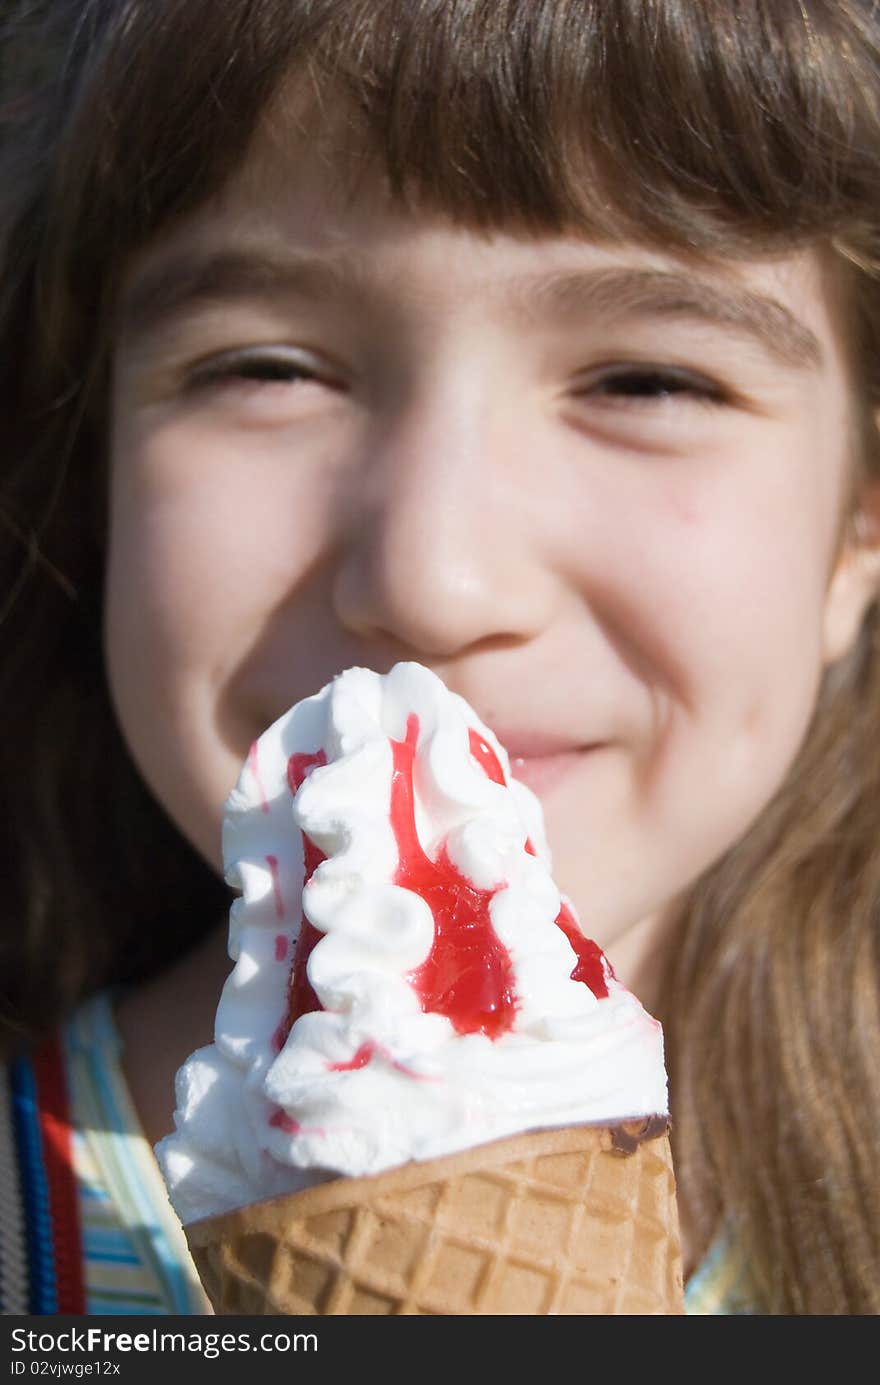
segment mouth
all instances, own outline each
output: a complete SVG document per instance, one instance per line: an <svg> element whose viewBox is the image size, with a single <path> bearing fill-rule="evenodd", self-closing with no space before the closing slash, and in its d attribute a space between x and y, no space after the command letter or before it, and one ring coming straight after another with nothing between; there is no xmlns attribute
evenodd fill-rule
<svg viewBox="0 0 880 1385"><path fill-rule="evenodd" d="M581 746L562 746L511 736L507 742L499 734L499 738L508 750L512 775L540 797L549 793L583 763L587 757L593 754L601 748L600 742Z"/></svg>

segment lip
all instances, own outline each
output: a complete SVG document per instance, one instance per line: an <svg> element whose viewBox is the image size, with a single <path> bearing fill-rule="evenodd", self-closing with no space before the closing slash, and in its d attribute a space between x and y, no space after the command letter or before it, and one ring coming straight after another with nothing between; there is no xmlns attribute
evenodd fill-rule
<svg viewBox="0 0 880 1385"><path fill-rule="evenodd" d="M591 754L600 748L599 742L582 746L563 745L540 736L512 737L506 742L499 734L499 740L507 747L512 775L539 796L547 794L561 782Z"/></svg>

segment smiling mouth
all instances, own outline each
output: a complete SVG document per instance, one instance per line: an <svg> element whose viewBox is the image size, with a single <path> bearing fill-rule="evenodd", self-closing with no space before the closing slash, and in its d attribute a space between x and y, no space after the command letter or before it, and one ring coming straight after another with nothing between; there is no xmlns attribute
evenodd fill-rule
<svg viewBox="0 0 880 1385"><path fill-rule="evenodd" d="M596 744L568 750L557 751L544 754L510 755L511 774L540 797L550 792L591 755L600 749L600 745Z"/></svg>

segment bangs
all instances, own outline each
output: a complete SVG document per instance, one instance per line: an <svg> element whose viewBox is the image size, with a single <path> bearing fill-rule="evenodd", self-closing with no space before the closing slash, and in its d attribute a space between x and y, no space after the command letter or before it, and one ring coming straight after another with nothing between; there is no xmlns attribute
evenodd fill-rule
<svg viewBox="0 0 880 1385"><path fill-rule="evenodd" d="M138 247L217 192L240 165L257 133L292 107L306 113L305 128L344 172L378 163L393 197L407 207L429 206L471 226L616 236L692 251L747 253L817 237L840 237L858 264L879 261L880 62L875 21L857 0L546 0L222 0L84 0L77 8L77 30L57 46L68 55L56 85L53 180L45 212L47 264L42 283L56 323L60 299L100 314L97 296L112 295L124 263ZM46 165L45 130L39 159L32 136L21 145L18 174Z"/></svg>
<svg viewBox="0 0 880 1385"><path fill-rule="evenodd" d="M844 231L858 205L878 207L880 55L869 32L860 50L858 6L780 0L737 4L680 0L476 0L345 5L318 36L302 68L315 97L311 134L317 136L343 95L354 121L330 118L338 156L363 140L384 167L393 197L409 205L427 204L471 225L618 235L697 249L762 247Z"/></svg>

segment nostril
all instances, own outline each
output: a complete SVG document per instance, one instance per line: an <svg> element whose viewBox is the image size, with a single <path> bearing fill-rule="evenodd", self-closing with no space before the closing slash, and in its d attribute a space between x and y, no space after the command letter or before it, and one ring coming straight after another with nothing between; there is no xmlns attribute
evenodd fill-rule
<svg viewBox="0 0 880 1385"><path fill-rule="evenodd" d="M520 484L499 462L508 453L504 441L475 424L451 439L445 437L435 407L426 423L426 410L413 411L371 441L362 469L365 486L341 527L333 594L335 615L341 626L361 639L382 640L422 660L441 661L487 641L518 641L535 636L552 617L556 588L554 573L543 562L536 538L533 512L524 512Z"/></svg>
<svg viewBox="0 0 880 1385"><path fill-rule="evenodd" d="M527 556L522 548L512 560L475 543L470 553L444 552L442 547L426 542L396 550L382 546L356 545L341 558L333 586L334 617L342 628L360 639L383 643L424 661L443 661L479 646L517 643L535 637L552 619L553 606L549 575L529 571Z"/></svg>

